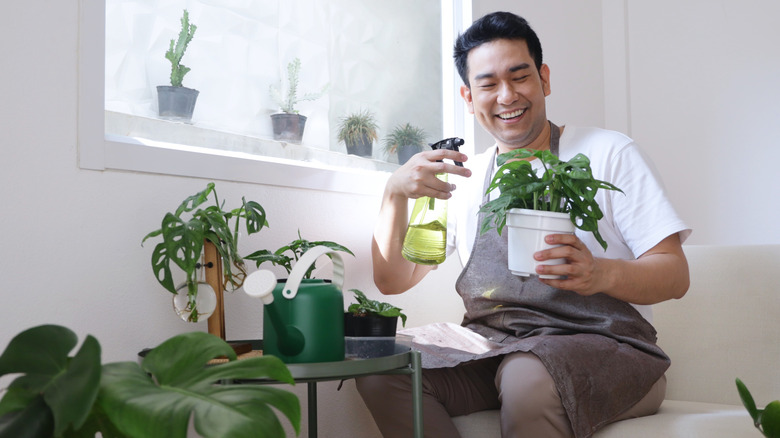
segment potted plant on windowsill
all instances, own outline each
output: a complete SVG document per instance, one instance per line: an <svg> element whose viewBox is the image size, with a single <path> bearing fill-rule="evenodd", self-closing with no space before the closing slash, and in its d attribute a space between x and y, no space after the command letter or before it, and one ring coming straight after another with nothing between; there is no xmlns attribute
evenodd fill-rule
<svg viewBox="0 0 780 438"><path fill-rule="evenodd" d="M136 361L101 364L101 346L93 336L87 336L74 356L68 355L79 343L76 334L63 326L43 325L23 331L13 338L0 357L0 375L21 374L11 382L0 401L0 436L40 438L62 437L94 437L99 431L103 437L157 438L185 437L191 420L196 431L204 438L221 438L227 436L246 436L247 430L268 432L262 436L282 437L285 433L274 408L286 416L298 434L300 427L301 410L297 396L283 389L256 385L228 385L219 383L234 379L267 378L290 384L294 383L288 368L277 358L269 356L244 358L239 362L233 349L218 337L202 332L193 332L174 336L148 352L140 364ZM215 364L209 362L220 357L228 358L227 362Z"/></svg>
<svg viewBox="0 0 780 438"><path fill-rule="evenodd" d="M378 139L377 131L378 127L374 115L368 110L361 110L359 112L347 115L340 120L338 132L338 141L344 142L347 148L347 153L363 157L372 157L373 142Z"/></svg>
<svg viewBox="0 0 780 438"><path fill-rule="evenodd" d="M263 227L268 225L263 207L258 202L242 200L242 205L232 210L225 211L217 196L214 183L209 183L205 189L185 199L176 210L165 214L160 228L143 237L142 244L151 238L162 236L162 241L155 246L151 259L153 271L159 283L167 290L173 294L174 308L179 316L187 322L196 322L211 315L216 305L216 294L209 284L197 280L198 269L202 267L200 261L206 244L214 245L222 261L223 276L226 290L236 290L241 286L246 274L244 263L238 252L239 223L243 219L247 236L259 232ZM172 270L176 266L186 274L186 281L177 287L174 282ZM214 204L204 208L198 208L205 203L212 192L214 193ZM231 230L230 223L234 218L235 222Z"/></svg>
<svg viewBox="0 0 780 438"><path fill-rule="evenodd" d="M505 225L509 225L509 269L516 275L526 276L535 275L536 263L532 256L534 252L551 247L543 242L546 234L573 233L575 228L592 233L601 246L606 250L607 244L598 231L598 222L604 215L594 197L598 189L622 191L613 184L593 178L589 160L584 154L578 154L568 161L562 161L548 150L540 151L518 149L497 156L498 169L486 192L500 190L500 195L482 206L479 211L485 213L480 232L484 233L494 227L500 235ZM529 159L540 159L542 175L537 175ZM561 264L564 260L547 260L543 264Z"/></svg>
<svg viewBox="0 0 780 438"><path fill-rule="evenodd" d="M165 57L171 64L170 86L162 85L157 87L158 97L158 113L161 118L190 123L199 92L200 91L185 87L182 84L184 76L190 71L189 67L184 66L181 62L188 45L191 41L197 28L195 24L190 24L188 11L184 9L181 21L181 29L177 39L171 39L169 49L165 52Z"/></svg>
<svg viewBox="0 0 780 438"><path fill-rule="evenodd" d="M422 151L422 149L425 144L427 135L423 129L408 123L396 126L384 140L385 150L389 155L397 153L399 164L403 165L415 154Z"/></svg>
<svg viewBox="0 0 780 438"><path fill-rule="evenodd" d="M274 139L299 144L301 143L305 125L307 118L299 113L295 107L299 102L316 100L326 93L329 84L324 85L322 89L316 93L307 93L299 97L297 92L299 80L299 74L301 66L300 58L296 58L287 65L287 83L286 94L283 93L282 84L270 86L271 96L280 108L280 113L271 114L273 129Z"/></svg>

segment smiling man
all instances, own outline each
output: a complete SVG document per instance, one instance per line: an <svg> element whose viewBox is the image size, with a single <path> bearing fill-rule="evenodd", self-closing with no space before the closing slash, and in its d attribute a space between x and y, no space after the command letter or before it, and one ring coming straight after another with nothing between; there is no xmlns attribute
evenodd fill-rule
<svg viewBox="0 0 780 438"><path fill-rule="evenodd" d="M677 215L652 167L634 142L622 134L597 128L559 127L547 119L545 99L551 92L549 67L543 63L541 44L526 21L512 13L497 12L478 19L455 43L455 64L464 83L460 93L480 125L495 138L495 145L466 163L467 169L440 160L467 161L464 154L446 150L418 153L387 180L372 247L375 284L383 294L403 293L419 282L433 267L413 264L400 255L408 219L407 200L424 196L451 199L448 223L448 253L457 253L464 266L455 288L467 309L461 325L439 324L412 329L416 346L423 354L423 397L425 437L459 437L450 417L488 409L501 409L502 437L588 437L605 424L627 418L654 414L663 399L669 358L657 347L649 305L685 295L689 283L687 263L680 244L692 232ZM518 148L549 150L565 161L581 152L590 158L594 177L613 183L625 192L598 191L595 198L606 214L598 229L609 245L605 252L589 233L548 236L548 243L562 245L536 254L539 261L565 257L566 264L539 266L536 273L565 276L554 280L515 276L507 269L507 234L477 233L479 206L489 199L483 193L496 170L496 155ZM411 437L411 385L409 376L374 376L357 379L357 386L384 437ZM463 178L460 189L435 177L443 171Z"/></svg>

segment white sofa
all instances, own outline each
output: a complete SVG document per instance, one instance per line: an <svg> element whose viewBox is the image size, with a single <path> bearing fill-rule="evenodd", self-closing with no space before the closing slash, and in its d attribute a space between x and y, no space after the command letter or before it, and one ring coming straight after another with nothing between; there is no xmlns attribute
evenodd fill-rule
<svg viewBox="0 0 780 438"><path fill-rule="evenodd" d="M761 409L772 400L780 399L780 338L780 280L780 245L755 246L685 246L690 267L691 285L686 297L654 306L654 324L658 332L658 343L673 360L667 375L667 396L656 415L614 423L597 432L593 437L600 438L748 437L762 437L741 404L734 381L739 377L747 386ZM484 411L453 419L464 438L500 437L498 411Z"/></svg>

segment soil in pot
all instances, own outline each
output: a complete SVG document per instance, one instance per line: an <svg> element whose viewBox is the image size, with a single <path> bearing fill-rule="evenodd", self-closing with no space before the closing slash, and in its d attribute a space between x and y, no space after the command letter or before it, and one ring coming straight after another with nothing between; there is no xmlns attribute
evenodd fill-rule
<svg viewBox="0 0 780 438"><path fill-rule="evenodd" d="M302 138L307 118L299 114L279 113L271 115L273 130L274 140L298 144L302 143Z"/></svg>
<svg viewBox="0 0 780 438"><path fill-rule="evenodd" d="M199 94L198 90L185 87L163 86L157 86L158 98L158 114L161 118L189 123L191 120L195 105Z"/></svg>

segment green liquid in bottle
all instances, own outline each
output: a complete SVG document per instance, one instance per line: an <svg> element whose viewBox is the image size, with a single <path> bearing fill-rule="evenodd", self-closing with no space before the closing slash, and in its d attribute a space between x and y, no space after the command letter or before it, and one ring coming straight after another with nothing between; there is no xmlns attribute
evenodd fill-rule
<svg viewBox="0 0 780 438"><path fill-rule="evenodd" d="M434 265L442 263L445 259L446 255L446 227L440 221L434 221L426 224L418 225L409 225L404 242L402 254L406 259L417 264L430 265Z"/></svg>

